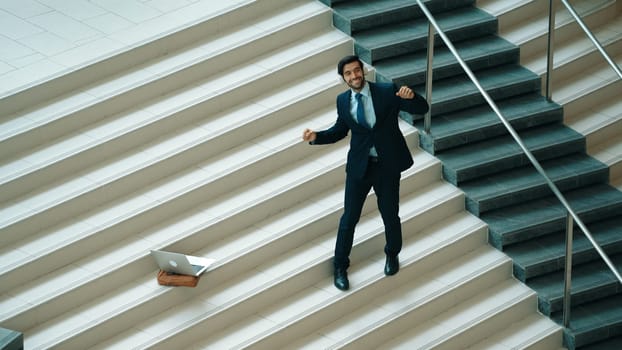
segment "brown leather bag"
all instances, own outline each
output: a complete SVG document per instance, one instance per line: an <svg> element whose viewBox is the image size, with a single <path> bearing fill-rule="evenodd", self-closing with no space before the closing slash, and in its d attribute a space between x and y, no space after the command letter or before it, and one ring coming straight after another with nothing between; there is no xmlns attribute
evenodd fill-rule
<svg viewBox="0 0 622 350"><path fill-rule="evenodd" d="M161 270L159 270L157 278L159 284L167 286L176 286L195 287L198 283L199 277L171 273Z"/></svg>

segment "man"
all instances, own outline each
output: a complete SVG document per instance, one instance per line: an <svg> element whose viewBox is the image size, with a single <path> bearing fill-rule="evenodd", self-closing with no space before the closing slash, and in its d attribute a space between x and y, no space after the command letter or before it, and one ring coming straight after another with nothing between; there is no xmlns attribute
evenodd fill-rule
<svg viewBox="0 0 622 350"><path fill-rule="evenodd" d="M312 144L325 144L334 143L346 137L349 131L353 131L347 156L344 211L339 223L334 258L334 285L341 290L348 290L349 284L347 274L355 227L359 220L364 202L372 186L377 196L378 206L385 228L386 244L384 250L387 258L384 271L387 276L393 275L399 271L399 260L398 255L402 247L401 221L399 215L399 189L401 172L413 165L413 159L398 125L398 114L400 110L415 114L425 114L429 108L426 100L406 86L398 88L393 84L383 84L366 82L362 63L357 56L346 56L338 64L338 73L350 88L337 97L337 120L331 128L322 131L304 130L302 139Z"/></svg>

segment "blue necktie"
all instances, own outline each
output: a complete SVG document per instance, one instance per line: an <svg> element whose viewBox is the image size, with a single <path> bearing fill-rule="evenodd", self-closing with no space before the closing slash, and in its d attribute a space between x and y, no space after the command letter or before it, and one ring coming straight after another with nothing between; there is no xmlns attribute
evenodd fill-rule
<svg viewBox="0 0 622 350"><path fill-rule="evenodd" d="M355 97L357 101L357 120L360 125L366 128L370 128L366 120L365 115L364 108L362 100L362 94L358 92L355 96Z"/></svg>

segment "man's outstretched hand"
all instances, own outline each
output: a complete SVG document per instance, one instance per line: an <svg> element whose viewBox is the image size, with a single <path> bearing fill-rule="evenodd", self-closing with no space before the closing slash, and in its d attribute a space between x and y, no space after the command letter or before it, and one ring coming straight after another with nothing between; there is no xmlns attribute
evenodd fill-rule
<svg viewBox="0 0 622 350"><path fill-rule="evenodd" d="M308 128L303 131L302 139L307 142L311 142L315 141L316 137L316 133Z"/></svg>

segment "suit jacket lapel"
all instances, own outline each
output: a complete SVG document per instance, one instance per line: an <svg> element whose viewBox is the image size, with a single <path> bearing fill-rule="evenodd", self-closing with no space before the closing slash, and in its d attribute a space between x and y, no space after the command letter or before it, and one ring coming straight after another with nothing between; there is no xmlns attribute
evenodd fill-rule
<svg viewBox="0 0 622 350"><path fill-rule="evenodd" d="M374 127L375 128L381 123L383 122L384 118L383 119L384 115L382 112L381 104L382 106L382 99L380 96L381 94L376 84L368 82L370 90L370 94L372 98L372 100L374 111L376 117L376 121Z"/></svg>

